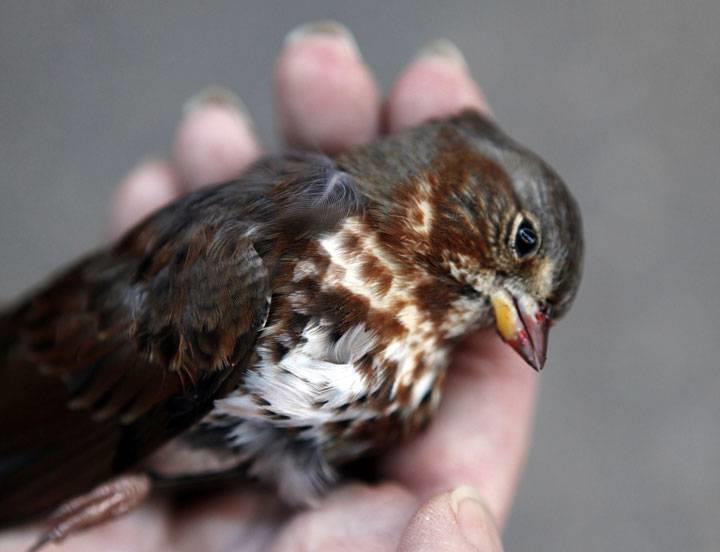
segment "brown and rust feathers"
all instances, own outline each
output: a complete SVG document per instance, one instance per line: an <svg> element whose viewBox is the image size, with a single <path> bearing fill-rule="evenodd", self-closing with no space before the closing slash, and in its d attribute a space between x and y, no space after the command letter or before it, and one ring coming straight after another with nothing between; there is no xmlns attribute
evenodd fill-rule
<svg viewBox="0 0 720 552"><path fill-rule="evenodd" d="M452 345L473 329L497 322L500 335L538 369L543 363L548 322L566 312L578 287L582 254L582 232L578 208L559 177L535 155L515 143L480 114L469 112L445 121L438 121L336 157L296 153L261 161L237 181L191 194L153 215L114 246L87 257L0 318L0 523L37 514L123 471L140 466L162 444L231 458L235 476L243 465L257 478L278 485L286 499L301 503L334 480L336 466L387 446L421 428L438 405ZM535 231L532 255L521 256L514 244L520 222Z"/></svg>
<svg viewBox="0 0 720 552"><path fill-rule="evenodd" d="M172 236L177 251L169 254L157 221L150 221L111 252L104 252L82 261L3 320L3 341L1 357L3 415L0 447L1 517L22 515L53 504L67 493L64 488L77 489L90 486L142 459L147 453L203 415L231 371L250 357L257 333L267 316L269 293L268 276L257 253L248 241L222 239L221 230L203 225L186 229L180 236Z"/></svg>
<svg viewBox="0 0 720 552"><path fill-rule="evenodd" d="M302 234L293 228L305 225L305 233L333 225L354 200L339 182L335 192L313 203L313 183L321 178L328 162L319 163L312 157L290 156L281 161L260 164L243 181L192 195L166 208L126 235L116 246L82 260L0 319L0 378L7 383L0 387L0 520L19 519L41 511L137 463L163 443L207 413L214 399L232 387L252 356L257 335L268 315L271 294L269 273L277 263L278 236L292 229L288 242L302 241ZM298 197L301 191L309 191L312 195Z"/></svg>

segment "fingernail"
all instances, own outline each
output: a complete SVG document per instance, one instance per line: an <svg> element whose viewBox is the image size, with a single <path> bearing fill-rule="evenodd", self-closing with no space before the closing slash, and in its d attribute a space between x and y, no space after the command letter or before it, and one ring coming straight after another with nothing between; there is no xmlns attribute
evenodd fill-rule
<svg viewBox="0 0 720 552"><path fill-rule="evenodd" d="M360 51L356 40L348 28L338 22L331 20L325 20L321 21L311 22L299 26L290 31L285 38L285 46L293 44L311 37L326 37L333 38L346 47L349 53L360 58Z"/></svg>
<svg viewBox="0 0 720 552"><path fill-rule="evenodd" d="M497 529L492 516L479 493L473 488L469 486L460 486L451 493L450 500L451 508L455 514L459 529L465 540L470 544L480 549L486 550L490 538L494 545L491 550L501 550Z"/></svg>
<svg viewBox="0 0 720 552"><path fill-rule="evenodd" d="M464 69L467 69L467 62L459 47L449 40L445 39L438 39L429 43L419 50L416 59L439 58L456 64Z"/></svg>
<svg viewBox="0 0 720 552"><path fill-rule="evenodd" d="M251 122L248 109L244 102L234 93L228 89L217 85L213 85L207 87L187 100L183 106L183 112L186 116L210 105L217 106L233 111L238 114L249 123Z"/></svg>

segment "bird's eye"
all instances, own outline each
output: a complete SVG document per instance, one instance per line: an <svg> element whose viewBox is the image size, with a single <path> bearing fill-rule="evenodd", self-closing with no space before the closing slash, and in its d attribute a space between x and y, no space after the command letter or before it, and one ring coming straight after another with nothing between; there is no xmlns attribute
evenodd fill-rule
<svg viewBox="0 0 720 552"><path fill-rule="evenodd" d="M521 259L527 258L537 252L540 244L540 236L532 222L528 218L523 218L520 222L515 232L512 245L517 256Z"/></svg>

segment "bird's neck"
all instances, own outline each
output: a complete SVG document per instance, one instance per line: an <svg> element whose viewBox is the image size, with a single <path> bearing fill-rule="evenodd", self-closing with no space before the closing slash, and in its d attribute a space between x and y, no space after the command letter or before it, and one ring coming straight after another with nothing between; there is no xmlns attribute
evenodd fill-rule
<svg viewBox="0 0 720 552"><path fill-rule="evenodd" d="M456 340L480 322L477 305L457 295L454 288L448 286L413 257L417 250L417 242L428 239L422 235L429 230L430 207L421 203L412 206L415 211L398 218L408 221L409 228L393 232L371 216L356 216L347 218L336 231L318 241L320 255L325 256L327 264L322 283L322 287L344 289L366 301L370 320L379 319L384 324L383 335L416 343L425 343L443 357ZM431 363L436 352L427 351Z"/></svg>

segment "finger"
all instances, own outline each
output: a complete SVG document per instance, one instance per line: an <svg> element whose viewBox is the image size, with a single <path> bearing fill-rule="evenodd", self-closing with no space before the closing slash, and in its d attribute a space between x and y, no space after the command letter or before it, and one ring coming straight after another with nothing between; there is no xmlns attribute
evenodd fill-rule
<svg viewBox="0 0 720 552"><path fill-rule="evenodd" d="M490 112L488 104L482 92L469 73L465 59L459 49L452 43L446 40L438 40L423 48L415 59L398 78L389 95L385 108L385 125L388 131L395 132L404 128L415 126L430 119L452 115L466 108L474 108L486 113Z"/></svg>
<svg viewBox="0 0 720 552"><path fill-rule="evenodd" d="M288 143L295 146L335 153L357 144L367 143L376 137L379 124L379 95L376 83L360 56L355 40L348 30L338 23L328 21L303 25L288 34L275 70L277 104L281 127Z"/></svg>
<svg viewBox="0 0 720 552"><path fill-rule="evenodd" d="M200 550L204 552L217 552L233 550L240 550L244 552L265 551L270 541L287 515L287 511L282 507L274 495L245 488L237 491L200 497L184 504L178 504L173 516L170 528L170 545L164 550L172 550L176 552L188 552Z"/></svg>
<svg viewBox="0 0 720 552"><path fill-rule="evenodd" d="M245 168L260 156L261 148L253 130L250 118L241 100L227 90L217 87L211 87L194 97L186 104L183 117L177 129L173 151L173 158L187 190L191 191L210 184L216 184L237 178Z"/></svg>
<svg viewBox="0 0 720 552"><path fill-rule="evenodd" d="M439 550L451 550L457 552L473 551L492 552L503 552L499 533L491 514L483 502L477 491L467 486L463 486L450 493L445 493L431 499L422 506L412 519L402 537L398 550L400 552L431 552Z"/></svg>
<svg viewBox="0 0 720 552"><path fill-rule="evenodd" d="M356 550L372 552L386 552L395 551L399 543L400 536L418 507L417 499L397 485L386 484L378 487L370 487L359 485L348 486L332 494L316 509L301 513L282 531L271 549L273 552Z"/></svg>
<svg viewBox="0 0 720 552"><path fill-rule="evenodd" d="M472 336L457 352L449 369L444 398L437 414L425 433L394 451L387 459L384 466L390 476L404 483L415 492L424 497L464 484L469 484L478 489L501 526L506 519L527 448L537 384L537 376L512 349L501 342L493 332L485 331Z"/></svg>
<svg viewBox="0 0 720 552"><path fill-rule="evenodd" d="M84 531L72 534L62 541L45 546L40 550L51 552L95 552L99 550L108 551L127 551L148 552L158 550L167 550L168 525L167 512L164 504L156 501L145 504L128 514ZM27 551L38 539L38 530L12 530L3 533L0 539L0 552L18 552Z"/></svg>
<svg viewBox="0 0 720 552"><path fill-rule="evenodd" d="M160 160L151 160L142 163L129 173L119 186L113 202L109 232L112 239L116 239L131 227L159 208L169 203L178 197L181 192L178 176L168 162Z"/></svg>

